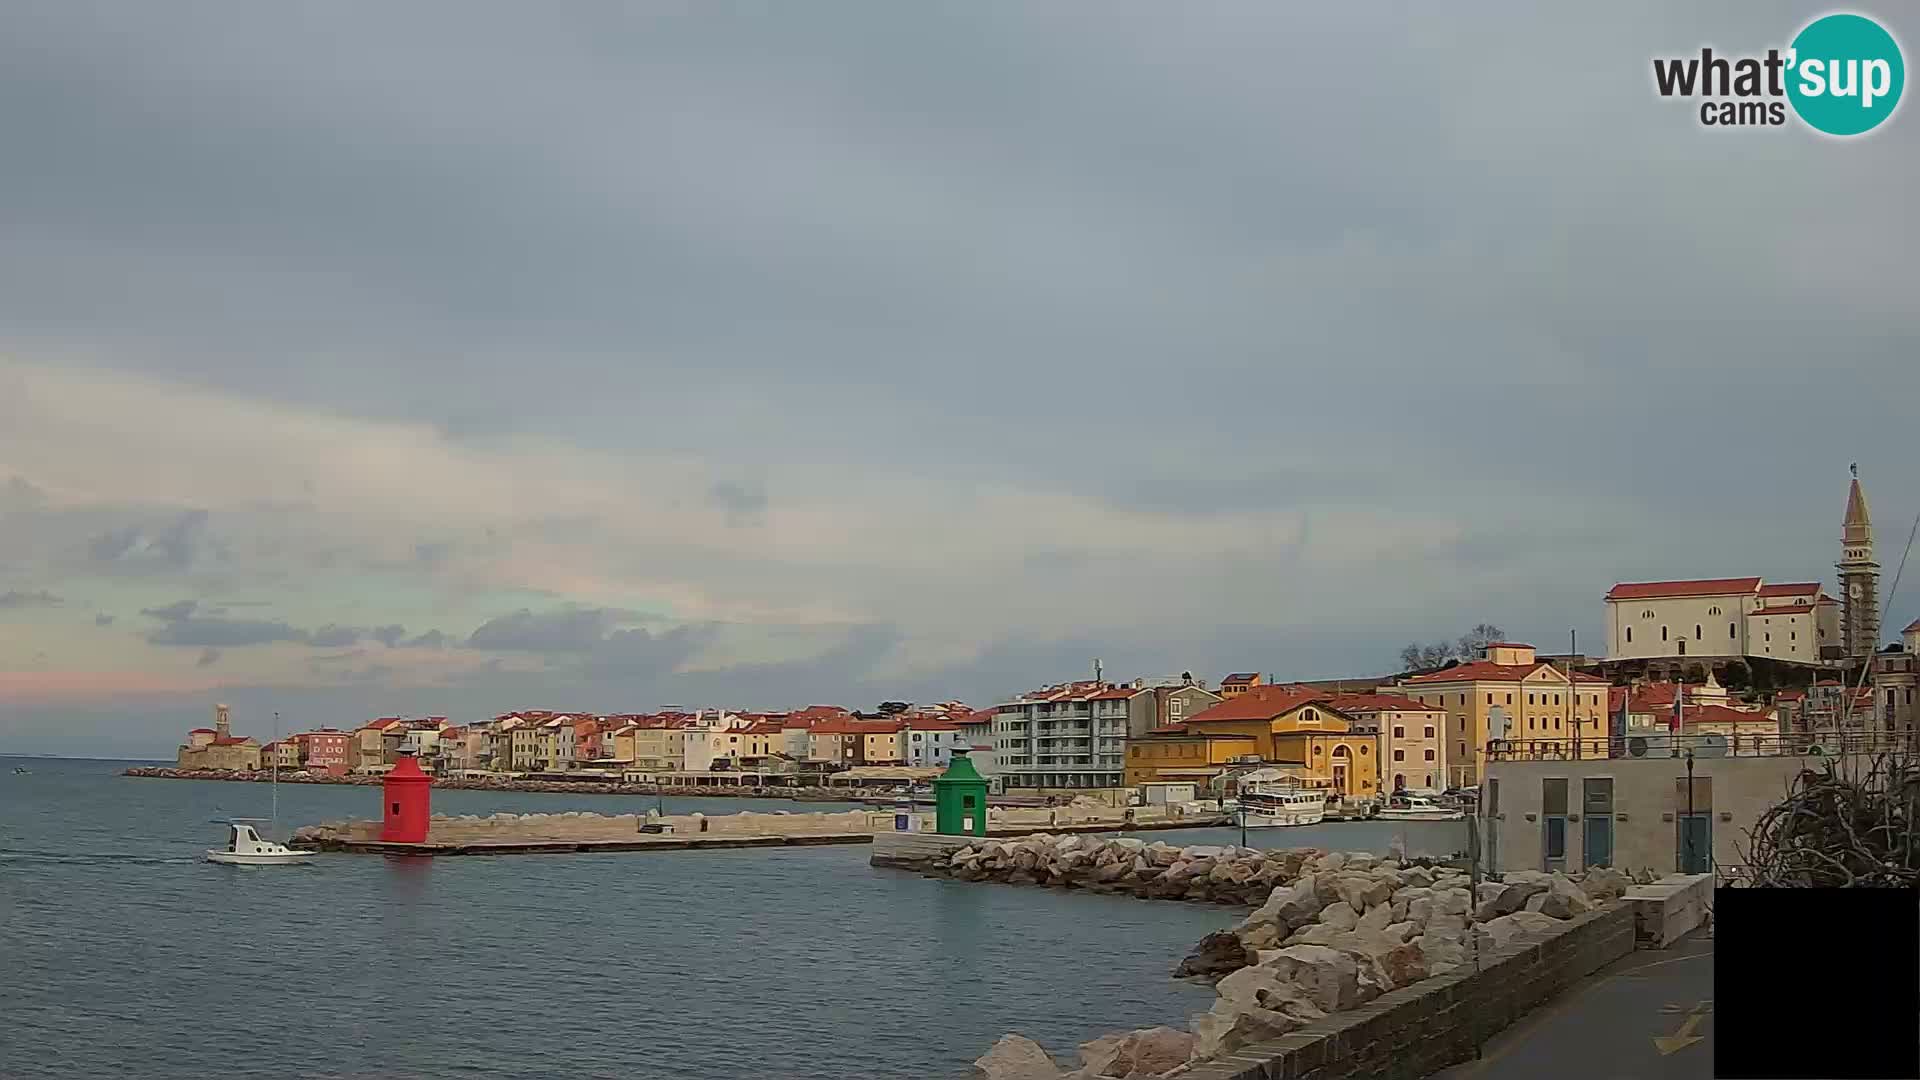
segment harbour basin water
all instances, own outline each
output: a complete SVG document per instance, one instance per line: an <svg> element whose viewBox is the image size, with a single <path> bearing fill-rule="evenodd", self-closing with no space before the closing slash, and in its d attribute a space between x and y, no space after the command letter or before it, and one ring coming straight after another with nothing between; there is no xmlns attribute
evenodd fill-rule
<svg viewBox="0 0 1920 1080"><path fill-rule="evenodd" d="M868 867L866 846L697 852L422 859L323 854L312 867L233 868L202 861L222 835L213 818L267 815L267 785L123 778L124 762L0 758L0 1076L385 1077L935 1078L968 1076L968 1063L1007 1030L1025 1032L1065 1057L1077 1043L1117 1029L1183 1021L1211 1001L1211 990L1170 980L1168 970L1199 937L1239 917L1225 908L936 880ZM434 793L437 812L644 811L653 799L448 790ZM377 795L368 788L280 785L280 828L377 812ZM1383 847L1400 829L1367 823L1251 832L1255 846ZM842 809L831 804L668 798L668 812ZM1235 829L1157 834L1174 842L1238 842Z"/></svg>

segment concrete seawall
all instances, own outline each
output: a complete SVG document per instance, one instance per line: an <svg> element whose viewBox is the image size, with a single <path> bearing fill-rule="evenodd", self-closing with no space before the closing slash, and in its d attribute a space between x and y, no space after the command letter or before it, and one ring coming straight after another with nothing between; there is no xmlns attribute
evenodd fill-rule
<svg viewBox="0 0 1920 1080"><path fill-rule="evenodd" d="M1334 1014L1281 1038L1252 1044L1193 1067L1181 1080L1343 1080L1350 1077L1414 1080L1471 1058L1486 1039L1581 979L1634 951L1636 910L1622 903L1575 917L1560 932L1543 936L1524 935L1482 957L1478 971L1468 967L1391 991L1358 1008Z"/></svg>

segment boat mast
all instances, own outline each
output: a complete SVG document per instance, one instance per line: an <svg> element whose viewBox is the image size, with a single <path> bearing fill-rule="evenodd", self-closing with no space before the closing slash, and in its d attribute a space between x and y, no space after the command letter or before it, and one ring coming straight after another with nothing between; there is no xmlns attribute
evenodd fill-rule
<svg viewBox="0 0 1920 1080"><path fill-rule="evenodd" d="M277 832L277 764L279 756L279 744L281 737L281 724L280 715L276 710L274 714L275 724L275 732L274 749L270 777L270 783L272 814L272 822L270 827Z"/></svg>

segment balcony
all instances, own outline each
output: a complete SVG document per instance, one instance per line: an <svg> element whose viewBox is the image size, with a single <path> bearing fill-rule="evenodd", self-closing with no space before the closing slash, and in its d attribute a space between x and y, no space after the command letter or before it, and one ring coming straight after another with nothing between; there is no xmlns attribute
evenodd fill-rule
<svg viewBox="0 0 1920 1080"><path fill-rule="evenodd" d="M1806 757L1891 753L1908 749L1908 740L1902 736L1871 733L1804 733L1755 735L1671 734L1660 733L1613 738L1570 740L1488 740L1486 755L1487 761L1553 761L1613 759L1667 760L1686 757Z"/></svg>

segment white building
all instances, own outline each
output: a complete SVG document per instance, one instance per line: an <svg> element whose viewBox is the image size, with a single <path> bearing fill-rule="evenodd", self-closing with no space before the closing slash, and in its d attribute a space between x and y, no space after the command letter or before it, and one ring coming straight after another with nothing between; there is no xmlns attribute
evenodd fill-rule
<svg viewBox="0 0 1920 1080"><path fill-rule="evenodd" d="M1816 583L1766 584L1758 577L1616 584L1606 596L1609 660L1681 657L1730 658L1758 657L1810 664L1837 658L1840 641L1840 605Z"/></svg>
<svg viewBox="0 0 1920 1080"><path fill-rule="evenodd" d="M748 725L738 717L723 710L717 710L712 713L700 712L684 728L684 759L680 766L683 771L694 772L711 771L717 760L731 759L737 763L743 752L743 731Z"/></svg>
<svg viewBox="0 0 1920 1080"><path fill-rule="evenodd" d="M907 765L911 767L945 767L951 763L952 751L956 748L971 749L971 744L959 724L947 720L921 717L908 717L901 733L902 747Z"/></svg>
<svg viewBox="0 0 1920 1080"><path fill-rule="evenodd" d="M1033 692L997 706L993 723L996 767L1007 789L1113 788L1122 786L1130 700L1141 691L1096 681L1068 683Z"/></svg>

